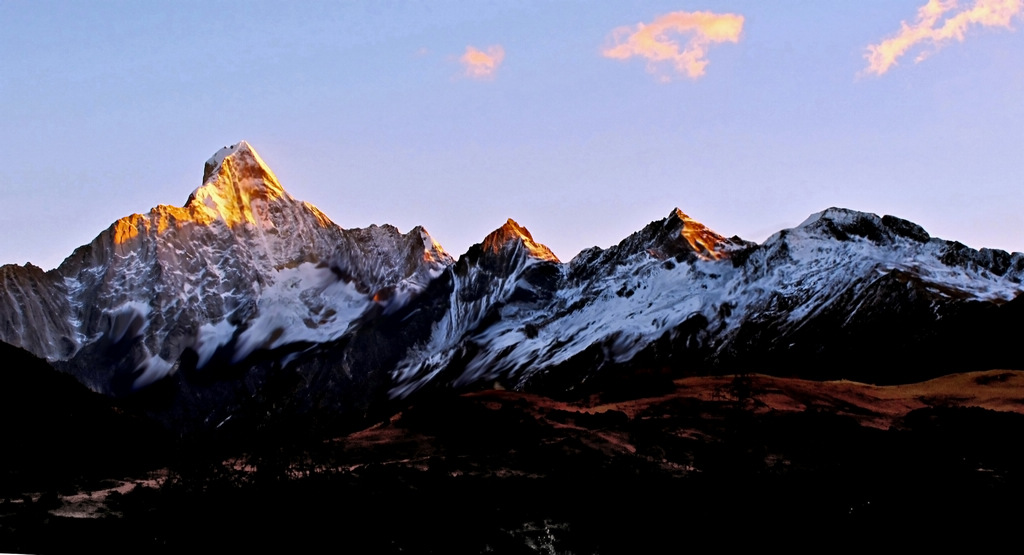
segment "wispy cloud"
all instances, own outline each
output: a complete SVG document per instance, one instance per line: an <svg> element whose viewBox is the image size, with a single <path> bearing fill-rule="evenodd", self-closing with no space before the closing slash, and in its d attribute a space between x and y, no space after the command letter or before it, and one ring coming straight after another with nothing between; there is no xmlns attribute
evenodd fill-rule
<svg viewBox="0 0 1024 555"><path fill-rule="evenodd" d="M933 47L920 51L914 62L920 62L950 40L963 41L970 26L990 26L1010 28L1012 19L1020 15L1024 9L1024 0L977 0L968 7L961 7L956 0L930 0L917 11L917 19L911 24L903 21L897 34L879 43L868 46L865 57L869 61L865 73L883 75L905 54L912 48L920 44Z"/></svg>
<svg viewBox="0 0 1024 555"><path fill-rule="evenodd" d="M662 69L667 65L677 73L695 79L704 75L708 61L706 57L708 48L711 44L723 42L738 42L743 28L744 16L736 14L718 14L710 12L686 12L680 11L663 14L650 22L616 28L611 32L611 39L614 44L601 52L606 57L616 59L628 59L637 55L646 59L648 71L666 82L672 80L672 74ZM673 36L682 36L686 41L681 45Z"/></svg>
<svg viewBox="0 0 1024 555"><path fill-rule="evenodd" d="M505 52L503 47L498 44L487 47L486 51L482 51L472 46L467 46L465 53L459 59L464 68L464 74L468 77L476 79L492 79L505 57Z"/></svg>

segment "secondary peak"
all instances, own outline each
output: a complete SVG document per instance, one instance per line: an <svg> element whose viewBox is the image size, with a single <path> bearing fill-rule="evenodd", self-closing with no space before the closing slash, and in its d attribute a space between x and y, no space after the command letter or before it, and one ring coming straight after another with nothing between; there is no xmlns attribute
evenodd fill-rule
<svg viewBox="0 0 1024 555"><path fill-rule="evenodd" d="M519 242L528 250L530 257L555 262L560 262L551 250L545 245L535 242L530 232L509 217L506 223L485 238L482 247L485 252L499 253L506 245Z"/></svg>
<svg viewBox="0 0 1024 555"><path fill-rule="evenodd" d="M670 230L671 234L684 240L691 250L701 258L710 259L719 259L726 255L726 249L733 244L730 240L713 231L700 222L690 217L679 209L675 207L665 221L665 228Z"/></svg>

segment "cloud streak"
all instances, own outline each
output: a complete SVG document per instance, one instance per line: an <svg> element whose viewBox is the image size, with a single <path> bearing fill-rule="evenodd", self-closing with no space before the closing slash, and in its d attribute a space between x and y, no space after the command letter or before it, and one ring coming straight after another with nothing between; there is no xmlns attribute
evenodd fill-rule
<svg viewBox="0 0 1024 555"><path fill-rule="evenodd" d="M472 46L467 46L465 53L461 56L459 60L464 69L464 75L470 78L486 80L493 78L498 68L504 60L505 54L504 48L498 44L487 47L486 51L482 51Z"/></svg>
<svg viewBox="0 0 1024 555"><path fill-rule="evenodd" d="M915 63L923 60L951 40L963 41L969 28L974 26L1011 28L1012 19L1020 15L1024 9L1024 0L977 0L968 7L961 7L956 0L930 0L917 11L917 19L911 24L903 21L899 32L877 44L869 45L865 57L869 61L865 73L883 75L896 64L898 59L919 44L931 45L933 49L921 51L915 59Z"/></svg>
<svg viewBox="0 0 1024 555"><path fill-rule="evenodd" d="M624 60L637 56L647 60L647 70L664 82L672 81L672 73L663 71L666 65L679 74L695 79L704 75L708 64L707 51L710 45L723 42L739 42L745 18L737 14L718 14L710 12L689 12L679 11L661 15L649 23L640 23L635 26L625 26L614 29L611 34L613 45L603 50L602 55L608 58ZM681 45L673 35L681 35L687 40Z"/></svg>

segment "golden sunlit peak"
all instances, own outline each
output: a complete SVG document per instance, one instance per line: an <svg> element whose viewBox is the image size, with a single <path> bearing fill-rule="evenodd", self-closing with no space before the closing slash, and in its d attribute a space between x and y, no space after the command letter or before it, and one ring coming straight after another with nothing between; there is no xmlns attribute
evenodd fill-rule
<svg viewBox="0 0 1024 555"><path fill-rule="evenodd" d="M297 201L285 192L274 174L246 140L239 143L221 148L207 161L204 170L204 183L191 193L183 207L159 205L145 215L136 214L119 220L108 230L115 244L122 250L130 247L139 235L159 234L191 224L209 225L219 221L231 228L247 225L265 229L276 227L281 208L271 208L274 204L284 201L290 205L288 210L300 210L311 214L321 228L336 226L328 217L310 203Z"/></svg>
<svg viewBox="0 0 1024 555"><path fill-rule="evenodd" d="M555 262L561 262L547 246L535 242L529 231L510 218L506 223L486 237L482 245L483 250L498 254L505 245L513 241L520 241L533 258Z"/></svg>
<svg viewBox="0 0 1024 555"><path fill-rule="evenodd" d="M223 219L231 228L243 223L255 224L262 219L254 208L254 202L261 205L282 198L289 198L274 174L247 141L241 141L234 145L220 149L206 163L204 170L204 184L192 193L185 206L199 220Z"/></svg>
<svg viewBox="0 0 1024 555"><path fill-rule="evenodd" d="M226 161L231 160L233 165L251 165L259 168L271 178L274 184L279 188L276 177L252 146L247 141L243 140L233 145L224 147L220 149L205 163L203 181L204 185L219 174Z"/></svg>
<svg viewBox="0 0 1024 555"><path fill-rule="evenodd" d="M423 226L415 226L411 232L418 233L424 247L424 260L430 262L442 262L451 261L452 257L445 250L440 243L437 242Z"/></svg>
<svg viewBox="0 0 1024 555"><path fill-rule="evenodd" d="M682 225L679 234L701 258L717 260L727 255L722 248L729 243L728 239L709 229L703 224L693 219L676 207L669 215L670 220L675 219L680 221Z"/></svg>
<svg viewBox="0 0 1024 555"><path fill-rule="evenodd" d="M683 221L695 221L689 216L676 206L669 214L669 218L676 218Z"/></svg>

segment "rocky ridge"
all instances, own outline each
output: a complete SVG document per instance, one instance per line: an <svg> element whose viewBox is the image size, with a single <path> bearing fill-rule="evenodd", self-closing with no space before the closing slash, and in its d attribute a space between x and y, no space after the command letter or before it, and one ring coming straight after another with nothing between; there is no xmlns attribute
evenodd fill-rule
<svg viewBox="0 0 1024 555"><path fill-rule="evenodd" d="M204 167L204 181L182 207L163 206L119 220L49 273L31 266L0 268L0 339L46 358L96 391L117 395L163 390L153 410L177 421L220 426L258 399L264 404L287 398L293 410L304 413L365 412L373 403L438 388L493 387L568 393L621 373L657 370L675 375L753 370L814 378L841 377L880 382L897 382L996 365L1024 367L1009 335L1021 316L1024 254L978 249L929 236L919 225L897 218L831 207L759 244L720 235L677 209L607 249L590 248L564 263L511 218L456 261L420 226L404 234L390 225L344 230L311 205L291 198L250 145L245 142L220 150Z"/></svg>

